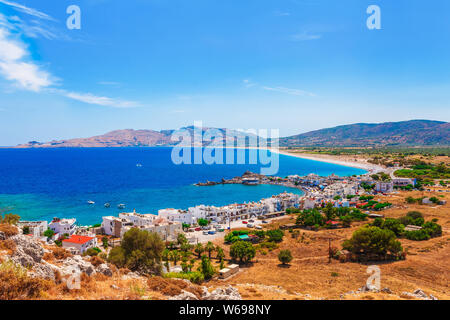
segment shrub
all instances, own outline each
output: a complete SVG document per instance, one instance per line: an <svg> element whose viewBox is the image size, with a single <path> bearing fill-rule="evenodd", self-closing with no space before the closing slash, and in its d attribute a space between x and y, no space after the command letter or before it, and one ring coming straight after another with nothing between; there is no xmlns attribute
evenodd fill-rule
<svg viewBox="0 0 450 320"><path fill-rule="evenodd" d="M350 239L344 241L343 248L366 260L371 260L384 259L392 257L399 257L403 250L401 243L397 240L394 232L393 231L372 226L361 228L355 231Z"/></svg>
<svg viewBox="0 0 450 320"><path fill-rule="evenodd" d="M203 275L205 280L207 280L211 278L215 273L215 271L213 267L209 258L205 255L202 256L201 265L199 269L199 270L202 274Z"/></svg>
<svg viewBox="0 0 450 320"><path fill-rule="evenodd" d="M310 209L302 210L304 211L298 215L296 222L297 225L306 226L316 226L314 225L322 226L325 222L325 218L318 210L314 208L315 209Z"/></svg>
<svg viewBox="0 0 450 320"><path fill-rule="evenodd" d="M162 253L164 249L164 244L158 234L148 232L144 230L140 230L136 228L132 228L124 234L121 244L121 246L113 248L110 252L108 260L119 268L126 267L133 271L137 271L141 273L155 273L159 274L161 271L161 263Z"/></svg>
<svg viewBox="0 0 450 320"><path fill-rule="evenodd" d="M278 258L280 262L284 265L287 264L292 261L293 258L291 253L290 250L281 250L278 255Z"/></svg>
<svg viewBox="0 0 450 320"><path fill-rule="evenodd" d="M382 226L383 229L386 229L390 230L394 232L396 236L399 236L403 234L404 229L404 225L400 223L397 219L390 218L386 218Z"/></svg>
<svg viewBox="0 0 450 320"><path fill-rule="evenodd" d="M422 229L420 230L406 231L405 233L405 237L410 240L419 241L429 240L431 237L426 230Z"/></svg>
<svg viewBox="0 0 450 320"><path fill-rule="evenodd" d="M49 282L41 279L28 276L27 270L20 266L15 264L11 261L7 261L0 264L0 300L32 299L39 298L42 291L48 289L50 284Z"/></svg>
<svg viewBox="0 0 450 320"><path fill-rule="evenodd" d="M234 259L239 259L239 262L244 263L246 263L254 258L256 253L256 250L252 244L248 242L242 241L237 241L231 245L230 252L230 256Z"/></svg>
<svg viewBox="0 0 450 320"><path fill-rule="evenodd" d="M8 238L18 234L18 229L14 226L13 226L9 224L3 223L1 224L0 225L0 232L3 232L7 239Z"/></svg>
<svg viewBox="0 0 450 320"><path fill-rule="evenodd" d="M281 242L283 238L284 234L285 233L281 230L279 229L276 229L272 230L268 230L266 233L269 239L267 239L271 242Z"/></svg>

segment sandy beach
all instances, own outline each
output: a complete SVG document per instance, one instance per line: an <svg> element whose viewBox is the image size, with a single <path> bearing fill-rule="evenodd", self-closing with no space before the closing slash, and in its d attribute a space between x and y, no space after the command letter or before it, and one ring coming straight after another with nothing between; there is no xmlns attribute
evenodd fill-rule
<svg viewBox="0 0 450 320"><path fill-rule="evenodd" d="M289 156L317 161L325 162L340 165L357 168L363 169L369 171L370 173L374 173L387 170L381 166L369 163L363 159L359 159L348 156L341 156L323 155L309 154L294 152L290 152L286 150L278 149L269 149L273 152Z"/></svg>

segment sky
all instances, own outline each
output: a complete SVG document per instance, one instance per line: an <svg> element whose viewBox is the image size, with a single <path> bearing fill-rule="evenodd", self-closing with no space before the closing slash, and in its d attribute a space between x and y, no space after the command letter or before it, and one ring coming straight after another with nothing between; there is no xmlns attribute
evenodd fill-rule
<svg viewBox="0 0 450 320"><path fill-rule="evenodd" d="M421 1L415 0L328 0L131 0L125 1L103 0L0 0L0 146L9 146L34 140L45 141L97 135L118 129L172 129L191 125L196 121L202 121L204 126L240 129L279 129L282 136L350 123L398 121L416 119L450 121L450 23L448 16L450 0ZM366 11L370 4L380 7L381 29L369 29L366 22L370 15ZM81 11L80 29L68 29L66 21L72 15L67 13L69 5L77 5Z"/></svg>

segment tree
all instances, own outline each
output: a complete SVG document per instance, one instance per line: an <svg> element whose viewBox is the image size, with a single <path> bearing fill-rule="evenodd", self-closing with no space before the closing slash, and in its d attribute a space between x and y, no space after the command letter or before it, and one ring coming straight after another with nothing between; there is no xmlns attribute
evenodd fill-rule
<svg viewBox="0 0 450 320"><path fill-rule="evenodd" d="M22 230L24 235L30 234L30 230L29 226L24 226Z"/></svg>
<svg viewBox="0 0 450 320"><path fill-rule="evenodd" d="M332 220L336 215L336 209L330 201L325 207L323 210L324 213L327 219L328 220Z"/></svg>
<svg viewBox="0 0 450 320"><path fill-rule="evenodd" d="M162 259L165 263L165 265L168 273L169 271L170 273L170 263L169 265L170 257L170 250L168 250L167 248L163 250L162 255Z"/></svg>
<svg viewBox="0 0 450 320"><path fill-rule="evenodd" d="M278 229L274 229L272 230L268 230L266 233L269 239L267 239L271 242L281 242L283 238L284 234L284 233L282 230Z"/></svg>
<svg viewBox="0 0 450 320"><path fill-rule="evenodd" d="M248 242L242 241L238 241L234 243L233 243L230 248L230 256L234 259L239 259L240 264L241 263L246 263L254 258L256 254L256 250L252 244Z"/></svg>
<svg viewBox="0 0 450 320"><path fill-rule="evenodd" d="M53 236L55 233L53 230L49 229L48 229L42 234L48 238L54 237Z"/></svg>
<svg viewBox="0 0 450 320"><path fill-rule="evenodd" d="M178 261L179 261L180 257L180 254L178 250L172 250L170 253L170 258L174 263L175 267L176 266Z"/></svg>
<svg viewBox="0 0 450 320"><path fill-rule="evenodd" d="M209 252L208 253L208 258L211 259L211 252L215 250L215 248L214 244L210 241L206 244L205 249L205 251Z"/></svg>
<svg viewBox="0 0 450 320"><path fill-rule="evenodd" d="M184 223L182 223L182 229L185 230L189 229L190 228L190 224Z"/></svg>
<svg viewBox="0 0 450 320"><path fill-rule="evenodd" d="M201 218L200 217L197 221L198 225L201 226L207 226L209 223L209 221L205 219Z"/></svg>
<svg viewBox="0 0 450 320"><path fill-rule="evenodd" d="M106 250L107 249L109 245L108 239L105 235L103 238L102 236L102 240L103 246Z"/></svg>
<svg viewBox="0 0 450 320"><path fill-rule="evenodd" d="M397 240L394 232L390 230L377 228L379 227L370 226L361 228L355 231L350 239L344 241L343 248L359 256L362 256L366 259L370 260L386 258L390 256L399 257L403 250L401 243Z"/></svg>
<svg viewBox="0 0 450 320"><path fill-rule="evenodd" d="M177 237L177 243L180 245L182 245L188 242L188 241L186 237L183 233L179 233Z"/></svg>
<svg viewBox="0 0 450 320"><path fill-rule="evenodd" d="M225 254L223 249L219 246L216 247L217 256L216 256L219 261L222 262L223 262L224 258L225 258Z"/></svg>
<svg viewBox="0 0 450 320"><path fill-rule="evenodd" d="M202 254L205 250L202 244L200 243L198 243L195 247L194 251L196 252L194 253L197 253L199 260Z"/></svg>
<svg viewBox="0 0 450 320"><path fill-rule="evenodd" d="M287 264L292 261L293 258L291 253L290 250L281 250L278 255L278 258L280 262L284 265Z"/></svg>
<svg viewBox="0 0 450 320"><path fill-rule="evenodd" d="M149 273L154 273L159 274L161 271L161 259L164 248L164 244L158 234L135 228L132 228L123 235L122 241L120 246L112 249L108 259L119 267L123 267L124 266L131 270L146 274Z"/></svg>
<svg viewBox="0 0 450 320"><path fill-rule="evenodd" d="M0 211L0 223L8 224L13 225L17 225L17 224L20 220L20 216L12 213L5 213L3 218Z"/></svg>
<svg viewBox="0 0 450 320"><path fill-rule="evenodd" d="M210 279L215 273L215 271L213 267L209 258L205 255L203 255L202 258L201 265L199 269L199 270L203 275L206 280Z"/></svg>

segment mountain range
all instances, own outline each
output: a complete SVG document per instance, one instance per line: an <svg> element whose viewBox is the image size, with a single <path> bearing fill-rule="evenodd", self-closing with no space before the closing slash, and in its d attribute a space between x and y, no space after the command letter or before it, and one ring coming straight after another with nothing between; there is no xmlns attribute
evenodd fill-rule
<svg viewBox="0 0 450 320"><path fill-rule="evenodd" d="M308 146L341 147L400 146L450 146L450 123L441 121L421 120L409 120L411 121L389 122L376 124L370 123L358 123L317 130L301 134L280 138L278 143L282 147L304 147ZM31 141L25 144L18 145L17 148L74 147L131 147L154 146L172 146L178 144L182 136L192 138L184 141L183 145L190 144L194 133L194 127L190 126L175 130L164 130L160 131L148 130L137 130L129 129L112 131L103 135L86 138L79 138L46 142ZM212 142L208 141L192 144L194 146L209 146L222 145L226 143L234 143L238 146L256 146L257 135L235 130L208 128L202 128L203 133L212 129L224 136ZM173 135L177 135L177 139L172 139Z"/></svg>

